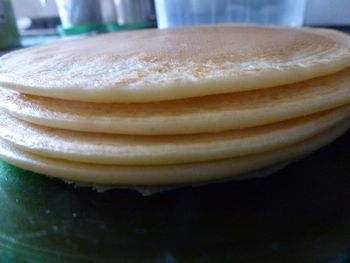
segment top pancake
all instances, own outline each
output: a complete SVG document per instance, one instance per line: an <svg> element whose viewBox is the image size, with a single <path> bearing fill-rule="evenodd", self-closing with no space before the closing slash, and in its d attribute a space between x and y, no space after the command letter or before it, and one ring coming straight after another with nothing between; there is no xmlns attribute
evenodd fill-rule
<svg viewBox="0 0 350 263"><path fill-rule="evenodd" d="M350 36L334 31L323 29L299 29L274 27L221 25L216 26L186 27L160 30L156 29L111 34L70 41L62 41L57 43L25 49L8 54L0 59L0 85L30 94L65 99L96 102L145 102L177 99L263 88L292 83L334 73L350 66Z"/></svg>

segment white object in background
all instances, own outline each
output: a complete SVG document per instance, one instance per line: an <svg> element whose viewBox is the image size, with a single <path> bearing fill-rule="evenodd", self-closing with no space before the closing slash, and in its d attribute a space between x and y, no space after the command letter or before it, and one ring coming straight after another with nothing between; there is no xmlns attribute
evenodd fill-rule
<svg viewBox="0 0 350 263"><path fill-rule="evenodd" d="M124 25L136 23L143 23L148 22L155 21L155 15L154 0L114 0L117 14L117 20L119 25Z"/></svg>
<svg viewBox="0 0 350 263"><path fill-rule="evenodd" d="M186 25L199 24L230 23L230 22L264 24L270 24L294 26L301 26L303 23L306 0L175 0L155 0L158 23L158 28L163 28Z"/></svg>
<svg viewBox="0 0 350 263"><path fill-rule="evenodd" d="M71 28L78 25L96 25L108 22L116 22L116 16L114 2L113 0L56 0L62 24L64 28Z"/></svg>
<svg viewBox="0 0 350 263"><path fill-rule="evenodd" d="M10 1L12 2L17 19L20 18L25 17L36 18L53 17L58 16L58 11L56 5L55 0L47 0L45 1L46 5L44 6L42 5L43 1L35 0L14 0Z"/></svg>
<svg viewBox="0 0 350 263"><path fill-rule="evenodd" d="M56 0L62 24L64 28L70 28L79 25L101 24L102 22L101 12L100 5L100 0Z"/></svg>
<svg viewBox="0 0 350 263"><path fill-rule="evenodd" d="M350 0L308 0L306 12L305 24L308 25L350 25Z"/></svg>

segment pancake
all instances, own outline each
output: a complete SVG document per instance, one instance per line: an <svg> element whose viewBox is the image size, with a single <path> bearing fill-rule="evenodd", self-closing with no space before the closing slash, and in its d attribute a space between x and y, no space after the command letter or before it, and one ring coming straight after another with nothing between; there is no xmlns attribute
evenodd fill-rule
<svg viewBox="0 0 350 263"><path fill-rule="evenodd" d="M102 165L87 164L75 162L71 162L57 159L53 159L20 150L12 144L0 139L0 157L9 163L28 170L43 174L77 182L107 185L119 185L133 186L182 184L220 180L252 172L281 163L295 159L310 153L329 143L346 131L349 127L350 123L347 122L342 125L331 129L310 139L286 148L260 154L222 160L205 162L176 165L150 166L124 166Z"/></svg>
<svg viewBox="0 0 350 263"><path fill-rule="evenodd" d="M153 103L133 103L129 104L115 103L92 103L54 99L37 96L27 95L0 89L0 107L19 119L45 126L81 131L127 134L152 135L181 134L191 134L207 132L219 132L231 129L240 129L282 121L307 115L330 109L350 103L350 68L335 74L303 82L272 88L243 92Z"/></svg>
<svg viewBox="0 0 350 263"><path fill-rule="evenodd" d="M350 36L333 30L321 29L233 25L208 26L144 30L110 34L34 47L13 52L0 58L0 85L23 93L72 100L96 102L145 102L169 100L265 88L293 83L337 72L350 66Z"/></svg>
<svg viewBox="0 0 350 263"><path fill-rule="evenodd" d="M113 135L70 131L58 129L46 128L15 119L4 113L0 114L0 136L23 150L52 158L62 159L87 163L130 165L153 165L172 164L213 160L255 154L282 148L300 142L336 125L350 119L350 104L340 108L301 118L265 126L238 130L234 130L218 133L201 134L177 136L143 136Z"/></svg>

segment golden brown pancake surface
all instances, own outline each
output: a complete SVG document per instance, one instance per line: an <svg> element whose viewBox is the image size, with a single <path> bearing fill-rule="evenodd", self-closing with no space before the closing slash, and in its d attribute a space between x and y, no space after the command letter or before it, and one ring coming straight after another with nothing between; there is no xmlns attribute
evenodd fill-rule
<svg viewBox="0 0 350 263"><path fill-rule="evenodd" d="M350 36L334 31L323 29L300 29L273 27L231 25L189 27L160 30L156 29L109 34L79 40L67 41L25 49L10 53L0 59L0 85L26 93L64 99L100 102L144 102L185 98L263 88L296 82L324 75L331 74L350 66Z"/></svg>

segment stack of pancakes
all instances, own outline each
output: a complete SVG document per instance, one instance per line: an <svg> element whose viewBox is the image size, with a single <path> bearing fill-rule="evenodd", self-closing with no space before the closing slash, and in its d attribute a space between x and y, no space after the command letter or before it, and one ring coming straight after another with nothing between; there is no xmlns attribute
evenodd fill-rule
<svg viewBox="0 0 350 263"><path fill-rule="evenodd" d="M43 174L77 182L116 186L150 186L187 184L237 178L284 164L308 154L329 143L350 127L350 37L339 32L325 29L299 29L272 27L219 25L158 30L146 30L104 35L24 49L9 54L0 58L1 113L0 136L0 156L11 164Z"/></svg>

